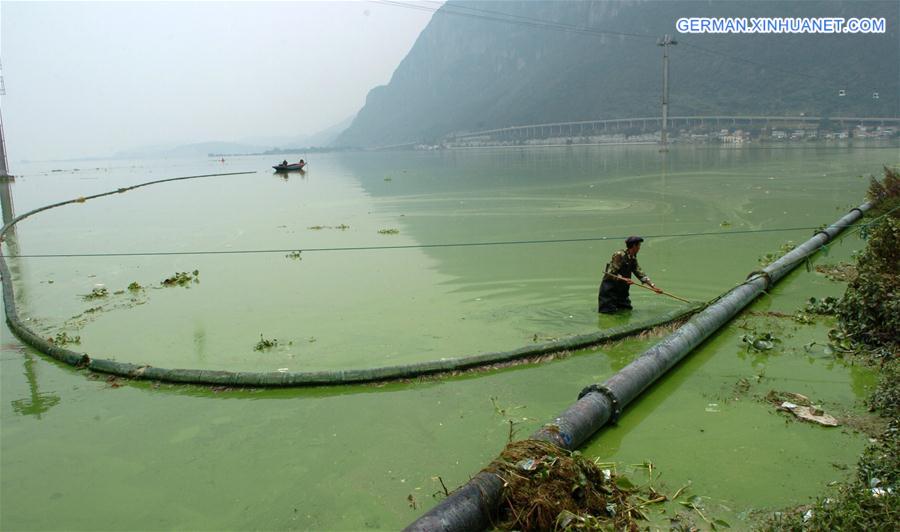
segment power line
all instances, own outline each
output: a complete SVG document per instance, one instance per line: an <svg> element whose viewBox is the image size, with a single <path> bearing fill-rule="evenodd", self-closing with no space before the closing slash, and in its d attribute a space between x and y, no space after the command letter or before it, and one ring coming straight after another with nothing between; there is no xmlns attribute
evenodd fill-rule
<svg viewBox="0 0 900 532"><path fill-rule="evenodd" d="M579 26L557 22L550 22L530 17L498 11L489 10L454 4L445 4L441 7L433 7L388 0L371 0L377 3L390 6L433 13L442 15L446 14L458 16L537 28L600 36L609 35L654 39L654 35L603 30L586 26Z"/></svg>
<svg viewBox="0 0 900 532"><path fill-rule="evenodd" d="M428 12L435 14L447 14L478 19L519 25L536 28L599 36L612 35L638 38L657 39L655 35L606 30L557 22L550 22L526 16L505 12L472 7L463 5L446 3L441 7L432 7L389 0L371 0L385 5ZM681 44L701 52L720 57L731 61L768 69L782 74L835 84L835 79L815 75L795 70L782 69L771 65L681 41ZM837 80L844 84L851 82L847 80Z"/></svg>
<svg viewBox="0 0 900 532"><path fill-rule="evenodd" d="M617 235L566 239L544 239L474 242L422 244L317 248L298 248L239 250L173 251L167 252L134 252L112 253L32 254L9 255L9 258L66 258L99 257L162 256L195 255L226 255L288 253L297 251L306 252L334 252L444 248L500 246L505 245L527 245L625 240L630 235ZM782 232L786 232L817 229L817 227L799 227L745 230L700 232L644 235L645 238L656 238L714 236Z"/></svg>

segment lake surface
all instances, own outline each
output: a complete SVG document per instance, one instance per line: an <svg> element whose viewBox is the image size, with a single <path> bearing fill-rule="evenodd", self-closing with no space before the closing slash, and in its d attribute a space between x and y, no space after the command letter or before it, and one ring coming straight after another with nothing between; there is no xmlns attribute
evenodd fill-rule
<svg viewBox="0 0 900 532"><path fill-rule="evenodd" d="M10 258L20 311L43 334L81 335L81 345L69 346L102 357L157 366L255 370L371 367L520 347L534 341L593 331L677 308L679 302L632 289L636 310L629 316L597 317L595 304L601 268L629 233L648 236L639 258L654 282L685 298L707 301L740 281L786 241L802 242L817 225L831 222L862 200L868 175L900 160L896 148L721 149L717 147L676 147L664 158L651 146L596 147L313 155L306 175L274 176L266 158L137 162L43 163L20 168L12 188L17 214L46 204L166 177L244 171L257 173L162 184L41 213L23 222L3 252L16 255L278 250L269 253ZM571 404L584 385L603 381L656 341L636 338L577 353L564 360L442 380L334 388L240 391L93 380L24 346L4 326L0 360L1 529L400 529L440 499L438 475L451 490L487 464L507 442L510 418L522 438ZM663 476L654 482L670 494L688 482L713 514L745 529L753 511L806 502L847 471L867 440L862 434L789 422L756 398L773 389L807 394L835 414L859 414L873 375L802 345L825 339L829 321L808 325L760 317L734 320L628 408L621 421L589 442L582 451L643 479L630 465L651 460ZM801 267L752 308L792 313L810 296L840 295L843 287ZM739 337L750 329L773 331L785 340L776 353L748 354ZM845 260L863 244L851 235L815 258L818 263ZM185 287L158 287L172 273L198 270L199 282ZM609 240L451 247L423 245L602 238ZM99 283L112 293L106 300L82 299ZM261 336L279 339L279 347L262 351L252 349ZM312 251L322 249L418 245L405 249ZM133 281L148 289L114 295ZM735 391L740 378L751 383L749 390ZM284 256L302 248L301 261Z"/></svg>
<svg viewBox="0 0 900 532"><path fill-rule="evenodd" d="M787 241L802 241L817 227L859 202L868 181L857 176L878 170L891 150L739 149L681 148L662 158L654 146L556 149L314 155L307 174L272 175L267 158L249 157L217 161L144 162L134 167L103 167L26 175L13 185L18 212L57 199L69 199L154 179L221 172L254 171L258 173L166 183L51 210L21 222L18 229L19 255L275 251L260 253L43 258L14 258L19 308L41 334L81 336L80 349L97 357L157 366L231 370L296 371L383 366L517 348L527 344L642 319L680 306L680 302L634 288L635 311L628 317L597 317L596 292L605 263L631 233L648 236L638 259L657 284L688 300L708 300L744 278L763 254L775 252ZM162 289L160 282L176 273L199 271L199 283ZM591 239L595 241L427 248L432 245ZM278 347L255 352L259 338L278 339ZM112 295L103 299L83 299L100 284ZM406 249L346 249L412 245ZM746 232L801 227L795 231ZM147 289L127 291L133 281ZM299 259L289 257L291 250L302 250Z"/></svg>

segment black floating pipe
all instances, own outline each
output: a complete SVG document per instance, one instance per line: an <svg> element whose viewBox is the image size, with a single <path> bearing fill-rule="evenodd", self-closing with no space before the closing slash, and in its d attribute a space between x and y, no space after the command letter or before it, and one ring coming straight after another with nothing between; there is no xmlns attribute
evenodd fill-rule
<svg viewBox="0 0 900 532"><path fill-rule="evenodd" d="M816 232L814 236L764 269L752 273L744 283L726 293L689 321L645 352L602 384L591 385L582 390L577 401L561 414L532 435L531 439L546 441L568 450L576 449L608 422L615 422L622 410L654 382L762 293L767 290L806 258L818 250L846 228L862 217L872 204L867 202L854 209L830 226ZM407 527L406 531L460 531L483 530L491 526L491 518L499 505L504 483L498 476L483 471Z"/></svg>
<svg viewBox="0 0 900 532"><path fill-rule="evenodd" d="M69 365L132 379L140 379L174 383L225 386L277 387L343 385L413 378L430 375L437 375L521 360L533 357L579 349L624 337L646 329L679 320L692 314L702 307L699 303L676 309L650 319L601 331L577 335L539 344L533 344L509 351L494 352L393 366L341 370L286 372L239 372L210 370L155 367L93 357L58 346L32 331L18 316L10 272L0 246L0 280L2 284L5 315L11 331L28 345ZM18 222L43 211L100 197L112 195L155 184L208 177L248 174L254 171L169 178L153 181L90 196L64 201L35 209L6 222L0 230L1 242Z"/></svg>

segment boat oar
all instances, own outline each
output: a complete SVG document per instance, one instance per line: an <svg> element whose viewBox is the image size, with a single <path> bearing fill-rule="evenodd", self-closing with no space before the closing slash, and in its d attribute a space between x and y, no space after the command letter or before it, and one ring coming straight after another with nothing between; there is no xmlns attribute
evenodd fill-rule
<svg viewBox="0 0 900 532"><path fill-rule="evenodd" d="M686 303L692 304L693 302L674 295L666 292L657 288L655 289L640 283L636 283L624 277L607 272L604 274L613 278L639 286L639 287L647 289L670 297Z"/></svg>

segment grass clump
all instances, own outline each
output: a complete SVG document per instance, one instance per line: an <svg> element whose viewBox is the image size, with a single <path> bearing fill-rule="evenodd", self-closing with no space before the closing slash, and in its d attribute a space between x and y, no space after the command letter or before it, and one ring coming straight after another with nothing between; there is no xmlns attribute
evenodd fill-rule
<svg viewBox="0 0 900 532"><path fill-rule="evenodd" d="M399 229L393 228L385 228L387 229L382 229L378 231L379 234L390 235L400 234L399 233Z"/></svg>
<svg viewBox="0 0 900 532"><path fill-rule="evenodd" d="M498 458L484 470L497 475L505 482L500 507L494 526L502 530L536 531L541 530L593 530L610 529L635 531L639 530L635 520L639 513L629 498L629 492L617 485L615 477L577 452L570 452L543 441L526 440L509 443Z"/></svg>

